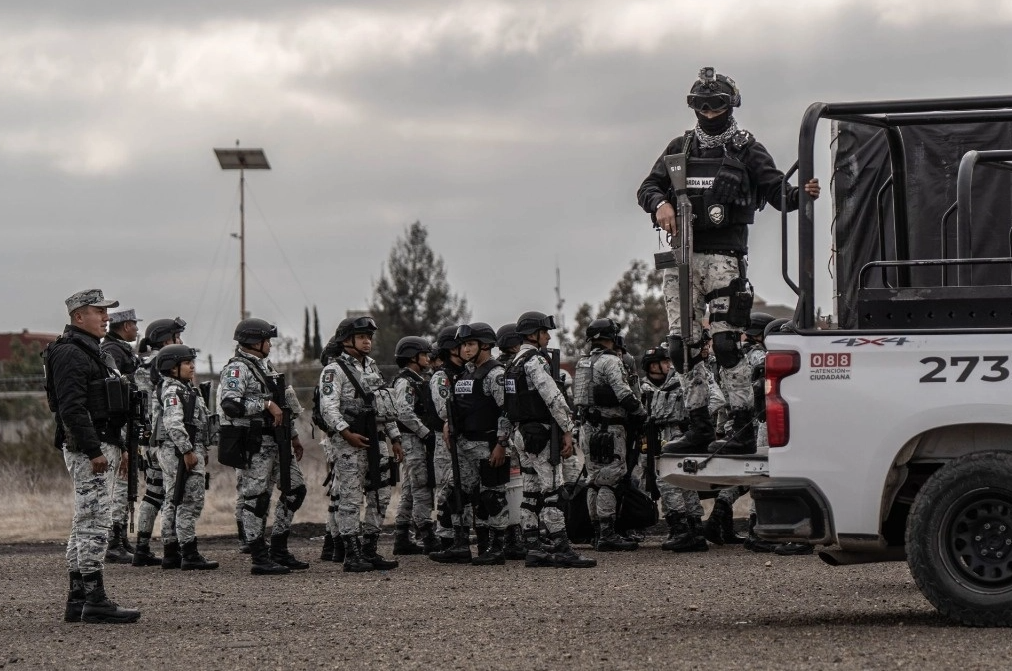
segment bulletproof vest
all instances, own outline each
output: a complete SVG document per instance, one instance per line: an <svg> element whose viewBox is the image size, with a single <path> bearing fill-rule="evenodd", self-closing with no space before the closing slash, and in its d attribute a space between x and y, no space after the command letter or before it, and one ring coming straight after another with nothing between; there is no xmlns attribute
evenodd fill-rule
<svg viewBox="0 0 1012 671"><path fill-rule="evenodd" d="M156 391L158 399L158 413L154 419L153 434L156 444L162 444L166 438L164 424L162 417L166 392L175 394L183 408L184 416L184 422L191 444L195 444L196 438L200 435L203 444L207 444L206 436L202 435L206 432L206 425L200 428L196 419L197 390L188 384L176 385L171 385L163 378Z"/></svg>
<svg viewBox="0 0 1012 671"><path fill-rule="evenodd" d="M431 395L431 388L426 380L420 380L411 370L403 369L399 372L398 377L405 379L414 392L414 399L413 411L423 424L431 430L442 430L443 422L436 412Z"/></svg>
<svg viewBox="0 0 1012 671"><path fill-rule="evenodd" d="M694 134L690 131L683 142L683 151L688 153L686 167L686 183L689 199L692 205L694 227L698 229L710 229L751 224L754 220L755 208L716 201L709 190L724 160L723 153L730 153L744 162L745 148L736 148L730 141L719 154L713 157L699 156L700 150L694 139Z"/></svg>
<svg viewBox="0 0 1012 671"><path fill-rule="evenodd" d="M484 394L484 380L495 368L502 367L501 363L493 358L473 370L466 370L457 380L454 387L454 404L460 423L459 428L467 439L480 440L496 432L501 411L493 396Z"/></svg>
<svg viewBox="0 0 1012 671"><path fill-rule="evenodd" d="M523 353L507 368L504 376L505 392L505 410L510 421L519 423L534 422L548 423L552 421L550 410L535 387L531 387L525 371L525 364L538 352L533 348Z"/></svg>
<svg viewBox="0 0 1012 671"><path fill-rule="evenodd" d="M127 376L133 376L138 367L139 359L129 344L122 340L117 339L111 336L107 336L103 341L101 345L101 353L108 354L115 359L110 350L117 347L124 355L122 364L118 364L120 373Z"/></svg>

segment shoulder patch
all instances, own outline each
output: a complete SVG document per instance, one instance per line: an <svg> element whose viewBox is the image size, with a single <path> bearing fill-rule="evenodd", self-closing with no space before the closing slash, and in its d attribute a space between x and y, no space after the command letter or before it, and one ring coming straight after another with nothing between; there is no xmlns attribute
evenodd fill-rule
<svg viewBox="0 0 1012 671"><path fill-rule="evenodd" d="M165 403L165 407L175 406L179 403L178 399L176 395L172 395L166 399Z"/></svg>
<svg viewBox="0 0 1012 671"><path fill-rule="evenodd" d="M332 394L334 389L332 384L324 384L321 388L321 393L324 395L328 395Z"/></svg>
<svg viewBox="0 0 1012 671"><path fill-rule="evenodd" d="M241 378L241 372L237 365L229 370L228 376L234 378Z"/></svg>
<svg viewBox="0 0 1012 671"><path fill-rule="evenodd" d="M323 376L323 383L331 383L334 381L335 375L334 371L326 371Z"/></svg>

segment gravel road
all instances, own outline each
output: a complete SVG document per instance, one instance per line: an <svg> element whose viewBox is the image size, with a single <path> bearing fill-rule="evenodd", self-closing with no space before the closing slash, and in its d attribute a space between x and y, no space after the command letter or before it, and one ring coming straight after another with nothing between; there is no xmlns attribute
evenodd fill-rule
<svg viewBox="0 0 1012 671"><path fill-rule="evenodd" d="M657 536L636 553L590 553L600 565L590 570L525 569L519 561L491 568L441 566L423 557L401 557L401 568L386 573L344 574L339 565L317 561L320 543L307 537L319 531L305 524L291 544L297 555L313 560L310 570L280 577L254 577L230 538L203 541L204 554L223 563L217 572L187 572L108 566L106 582L114 599L144 611L138 625L73 625L61 621L67 581L62 547L52 544L0 545L0 668L7 669L326 669L394 668L467 669L698 668L1002 668L1012 652L1012 639L1006 630L971 629L949 624L922 598L903 563L830 568L814 557L757 556L738 547L716 548L705 554L679 555L660 551ZM384 536L379 550L389 555L392 538Z"/></svg>

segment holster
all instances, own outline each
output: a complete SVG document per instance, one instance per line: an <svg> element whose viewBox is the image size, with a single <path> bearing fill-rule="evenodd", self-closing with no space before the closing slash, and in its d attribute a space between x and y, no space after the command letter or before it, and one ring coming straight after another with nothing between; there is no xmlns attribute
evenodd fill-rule
<svg viewBox="0 0 1012 671"><path fill-rule="evenodd" d="M530 454L538 454L546 448L551 440L551 435L550 430L539 423L535 422L531 422L520 426L519 432L524 443L524 451Z"/></svg>

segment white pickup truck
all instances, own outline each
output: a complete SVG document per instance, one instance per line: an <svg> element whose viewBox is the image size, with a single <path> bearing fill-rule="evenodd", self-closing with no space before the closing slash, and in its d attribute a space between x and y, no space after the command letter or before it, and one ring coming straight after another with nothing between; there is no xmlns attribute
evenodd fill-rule
<svg viewBox="0 0 1012 671"><path fill-rule="evenodd" d="M802 542L825 547L818 555L830 565L906 560L920 590L941 613L961 623L978 626L1012 626L1012 285L969 285L965 268L987 264L1012 264L1007 248L993 257L972 256L958 240L956 254L929 259L879 258L855 272L857 319L848 328L819 330L814 317L813 206L803 191L798 218L798 282L783 274L800 297L793 322L766 339L766 414L770 448L748 456L666 455L658 460L659 477L679 486L703 490L734 484L750 484L757 514L756 535L769 540ZM1012 97L811 105L801 129L798 178L804 184L813 174L814 127L821 118L869 123L890 132L913 123L1006 122L1012 119ZM956 202L946 216L958 210L956 237L970 232L970 183L977 164L1009 169L1012 151L971 151L951 159L959 168ZM946 279L916 287L911 271L931 267ZM892 177L904 171L903 157L890 140ZM788 221L784 217L785 259Z"/></svg>

